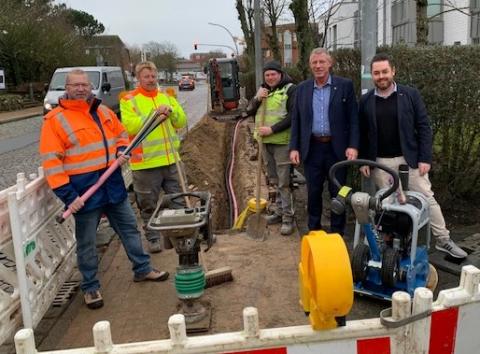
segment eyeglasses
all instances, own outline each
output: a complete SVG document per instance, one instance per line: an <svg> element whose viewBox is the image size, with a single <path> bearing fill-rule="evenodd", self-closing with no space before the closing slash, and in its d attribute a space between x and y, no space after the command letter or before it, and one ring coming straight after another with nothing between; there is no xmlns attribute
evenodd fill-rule
<svg viewBox="0 0 480 354"><path fill-rule="evenodd" d="M92 85L90 83L84 84L86 83L77 83L73 84L66 84L66 86L70 86L76 88L88 88Z"/></svg>

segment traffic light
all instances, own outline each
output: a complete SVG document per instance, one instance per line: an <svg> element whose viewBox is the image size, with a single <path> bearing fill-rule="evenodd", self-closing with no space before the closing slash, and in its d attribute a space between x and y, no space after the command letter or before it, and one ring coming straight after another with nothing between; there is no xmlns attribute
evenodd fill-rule
<svg viewBox="0 0 480 354"><path fill-rule="evenodd" d="M194 50L197 50L198 46L197 43L194 43Z"/></svg>

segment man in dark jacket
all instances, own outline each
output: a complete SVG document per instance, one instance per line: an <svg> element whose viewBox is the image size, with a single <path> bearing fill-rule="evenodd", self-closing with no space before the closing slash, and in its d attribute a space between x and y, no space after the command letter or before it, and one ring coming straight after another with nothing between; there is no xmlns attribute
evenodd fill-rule
<svg viewBox="0 0 480 354"><path fill-rule="evenodd" d="M397 171L400 164L409 165L409 189L423 194L427 197L430 207L430 222L433 234L436 238L436 249L447 253L456 258L464 258L468 255L451 240L440 206L434 198L428 175L432 161L432 133L426 109L418 90L394 82L395 68L389 55L381 53L374 56L371 62L371 68L372 76L375 87L361 98L359 112L361 139L360 157L380 163ZM361 166L361 172L367 177L371 175L379 189L389 186L390 175L384 171L377 169L370 170L369 166Z"/></svg>
<svg viewBox="0 0 480 354"><path fill-rule="evenodd" d="M152 269L150 257L143 251L140 234L137 228L135 215L130 205L120 168L115 170L102 186L86 201L80 198L100 177L117 157L121 165L129 161L122 153L128 144L128 137L123 127L113 112L92 95L90 82L86 73L81 70L72 70L66 77L66 97L59 99L59 106L44 116L40 139L40 153L47 182L54 192L72 212L75 219L75 232L78 268L82 276L81 288L84 293L84 299L87 306L92 309L103 307L103 299L99 291L100 285L97 278L98 260L96 249L96 231L102 214L106 215L112 227L119 236L131 263L135 281L164 281L169 277L168 272Z"/></svg>
<svg viewBox="0 0 480 354"><path fill-rule="evenodd" d="M304 164L308 195L308 230L321 230L322 199L323 185L328 176L329 169L337 162L345 159L356 160L359 142L358 117L358 109L352 81L341 77L331 75L332 59L329 53L323 48L315 48L310 55L310 67L314 78L302 82L297 89L295 104L292 117L292 132L290 144L290 160L297 165L302 160ZM339 215L331 213L331 231L344 235L345 221L345 214ZM344 185L346 181L346 169L339 169L336 175L339 182ZM329 181L329 193L333 198L338 192L334 184Z"/></svg>
<svg viewBox="0 0 480 354"><path fill-rule="evenodd" d="M289 150L288 146L290 138L291 114L294 102L295 87L290 78L282 69L279 63L275 61L271 61L264 66L263 71L264 82L251 102L247 110L248 115L255 114L256 128L255 135L263 141L263 155L266 162L269 183L276 188L276 202L277 206L273 215L267 217L267 224L283 223L279 232L283 235L290 235L293 231L293 200L290 188L290 177Z"/></svg>

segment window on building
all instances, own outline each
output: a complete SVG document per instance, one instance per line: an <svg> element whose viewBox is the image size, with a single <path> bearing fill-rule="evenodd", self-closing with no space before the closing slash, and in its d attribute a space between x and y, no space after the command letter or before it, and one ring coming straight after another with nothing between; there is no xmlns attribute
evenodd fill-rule
<svg viewBox="0 0 480 354"><path fill-rule="evenodd" d="M411 3L407 0L395 0L392 4L391 12L392 32L392 43L415 43L414 33L411 28L415 26L415 12L413 12L413 17L408 15L412 13L411 5L415 6L414 2Z"/></svg>
<svg viewBox="0 0 480 354"><path fill-rule="evenodd" d="M333 38L332 42L333 46L333 50L336 50L337 48L337 25L334 25L332 28L332 32Z"/></svg>
<svg viewBox="0 0 480 354"><path fill-rule="evenodd" d="M359 48L360 46L360 30L361 32L360 25L360 19L359 10L356 10L354 13L354 48Z"/></svg>
<svg viewBox="0 0 480 354"><path fill-rule="evenodd" d="M480 44L480 0L471 0L470 2L471 20L471 31L470 35L472 40L472 44Z"/></svg>

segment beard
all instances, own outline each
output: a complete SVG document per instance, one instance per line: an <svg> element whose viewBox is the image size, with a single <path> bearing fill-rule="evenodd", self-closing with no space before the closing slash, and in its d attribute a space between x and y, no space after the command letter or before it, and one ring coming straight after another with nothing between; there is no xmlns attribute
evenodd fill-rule
<svg viewBox="0 0 480 354"><path fill-rule="evenodd" d="M393 84L393 80L389 79L383 79L381 80L375 81L374 83L377 89L384 90L388 88Z"/></svg>

